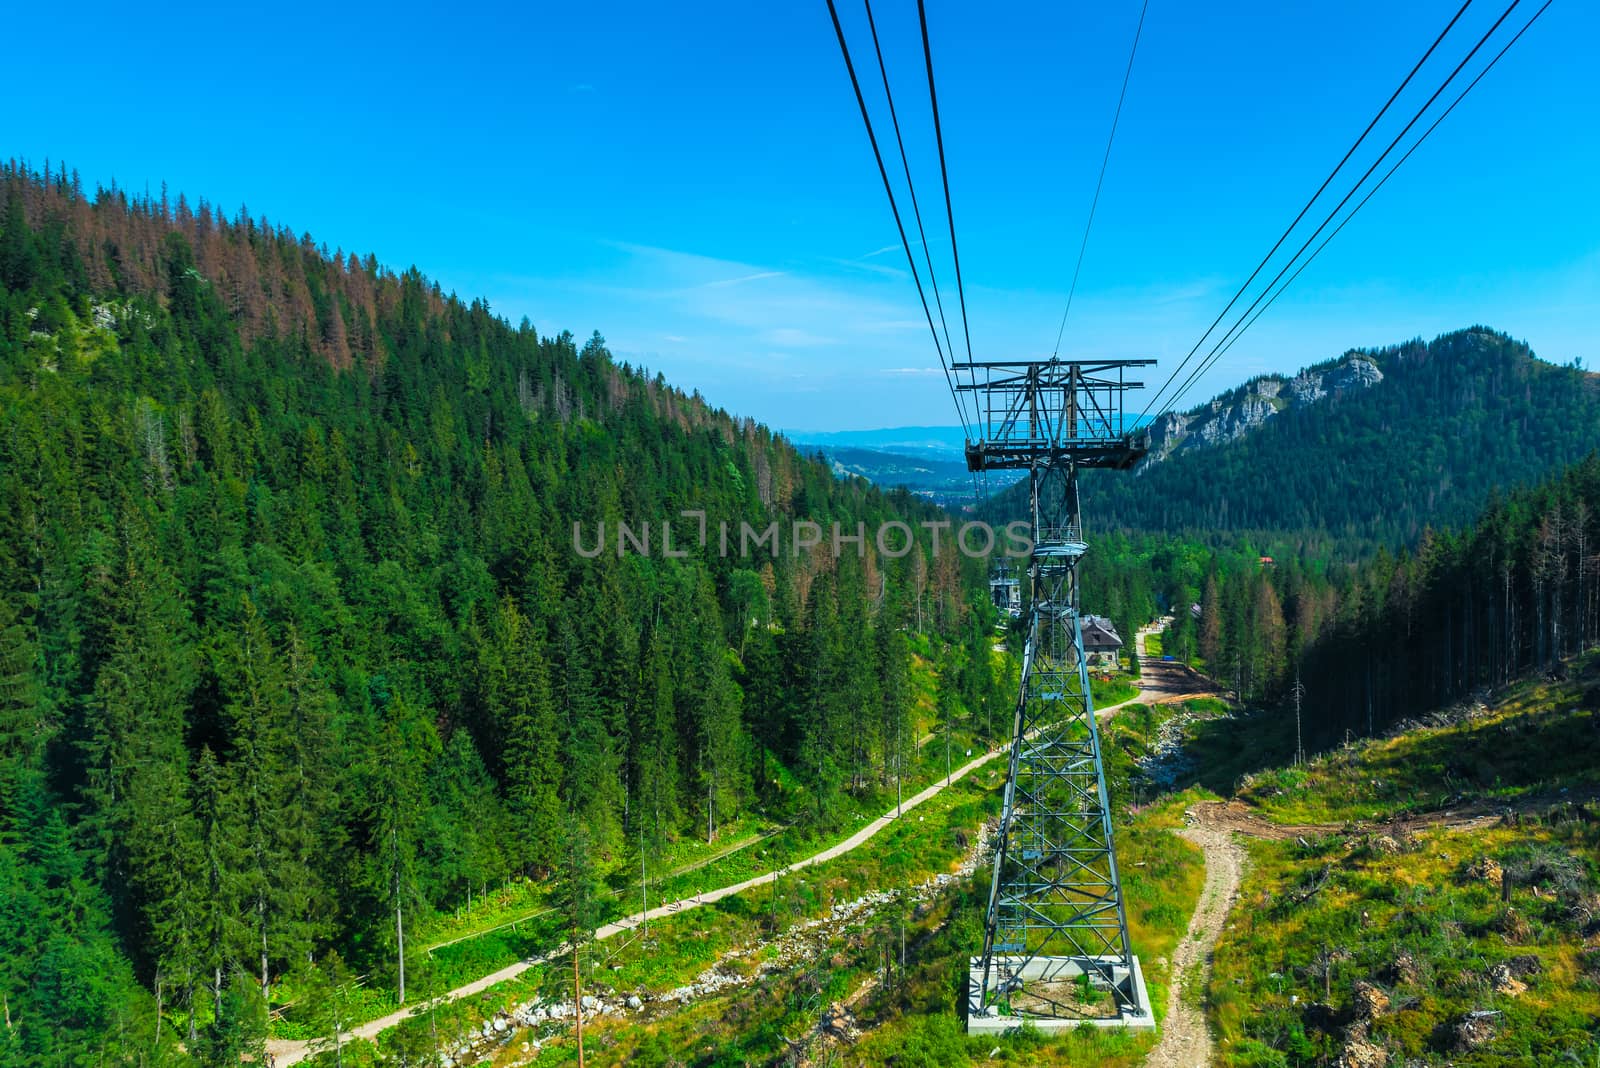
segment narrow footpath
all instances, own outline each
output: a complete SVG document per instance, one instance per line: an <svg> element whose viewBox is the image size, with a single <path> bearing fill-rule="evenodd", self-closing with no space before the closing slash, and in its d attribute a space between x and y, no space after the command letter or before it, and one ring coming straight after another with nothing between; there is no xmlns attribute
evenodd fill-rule
<svg viewBox="0 0 1600 1068"><path fill-rule="evenodd" d="M1226 919L1237 900L1248 857L1231 830L1201 823L1178 833L1203 849L1205 864L1205 883L1185 935L1173 955L1173 981L1169 989L1166 1018L1163 1022L1160 1040L1146 1061L1147 1068L1199 1068L1211 1062L1212 1043L1202 1006L1204 992L1212 971L1212 956Z"/></svg>
<svg viewBox="0 0 1600 1068"><path fill-rule="evenodd" d="M784 868L691 897L667 903L602 926L595 933L596 940L604 940L638 927L645 920L675 915L765 885L792 872L831 860L855 850L892 825L898 815L893 808L842 841ZM561 954L560 946L549 954L525 959L455 989L437 999L397 1011L352 1028L344 1038L370 1040L434 1004L475 995L519 975ZM1002 746L978 756L952 772L948 780L941 779L908 799L899 808L902 814L938 795L941 791L1009 751ZM268 1053L277 1068L287 1068L320 1051L315 1040L268 1040ZM1095 711L1098 719L1105 717L1130 704L1144 700L1143 690L1126 700ZM1136 640L1138 649L1143 649L1143 631Z"/></svg>
<svg viewBox="0 0 1600 1068"><path fill-rule="evenodd" d="M1146 1059L1146 1068L1199 1068L1210 1063L1213 1046L1201 1002L1211 974L1213 951L1238 896L1248 857L1230 828L1191 810L1187 815L1190 826L1179 834L1203 849L1206 879L1185 935L1174 952L1166 1013L1158 1043ZM1147 693L1158 694L1151 703L1170 702L1217 693L1214 684L1193 669L1173 661L1149 660L1145 652L1146 631L1141 630L1135 640Z"/></svg>

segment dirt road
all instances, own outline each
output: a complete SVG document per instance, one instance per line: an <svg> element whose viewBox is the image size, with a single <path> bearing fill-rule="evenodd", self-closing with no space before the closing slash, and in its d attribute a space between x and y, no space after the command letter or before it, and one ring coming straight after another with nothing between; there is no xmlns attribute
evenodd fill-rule
<svg viewBox="0 0 1600 1068"><path fill-rule="evenodd" d="M1175 661L1165 661L1157 657L1153 659L1146 654L1146 636L1165 629L1165 620L1158 624L1139 630L1134 641L1141 669L1142 700L1149 704L1168 703L1199 697L1216 695L1218 689L1212 681L1186 665Z"/></svg>

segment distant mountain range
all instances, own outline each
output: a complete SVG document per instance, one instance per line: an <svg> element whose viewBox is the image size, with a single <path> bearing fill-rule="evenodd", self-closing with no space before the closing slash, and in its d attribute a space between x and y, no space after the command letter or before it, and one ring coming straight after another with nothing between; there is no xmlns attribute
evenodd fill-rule
<svg viewBox="0 0 1600 1068"><path fill-rule="evenodd" d="M1538 359L1524 342L1477 325L1436 338L1377 349L1355 349L1291 375L1261 375L1187 411L1166 413L1150 424L1151 454L1131 473L1088 472L1084 481L1084 509L1091 522L1122 529L1176 532L1303 532L1388 545L1409 544L1428 526L1460 526L1475 516L1493 491L1533 483L1600 448L1600 375ZM970 480L961 457L960 427L907 427L875 430L791 435L805 451L822 450L837 472L858 474L884 485L901 485L946 504L970 500ZM1014 512L1016 502L1002 493L993 507Z"/></svg>
<svg viewBox="0 0 1600 1068"><path fill-rule="evenodd" d="M789 431L788 435L803 453L822 453L837 476L861 476L883 487L903 487L918 495L949 507L962 508L973 502L973 481L964 461L964 432L960 426L915 426L831 432ZM997 483L991 474L990 490L1011 484L1010 476Z"/></svg>
<svg viewBox="0 0 1600 1068"><path fill-rule="evenodd" d="M951 456L961 457L965 439L963 429L958 426L908 426L876 429L836 431L784 431L785 435L802 447L813 446L825 450L843 448L860 448L903 455L931 455L944 458Z"/></svg>
<svg viewBox="0 0 1600 1068"><path fill-rule="evenodd" d="M1152 427L1152 455L1130 475L1095 471L1084 481L1084 508L1093 520L1116 528L1176 532L1306 532L1396 546L1413 542L1427 526L1460 526L1473 519L1493 492L1537 482L1600 448L1600 375L1538 359L1526 344L1482 326L1472 328L1381 349L1354 350L1290 376L1259 377L1188 412L1163 415Z"/></svg>

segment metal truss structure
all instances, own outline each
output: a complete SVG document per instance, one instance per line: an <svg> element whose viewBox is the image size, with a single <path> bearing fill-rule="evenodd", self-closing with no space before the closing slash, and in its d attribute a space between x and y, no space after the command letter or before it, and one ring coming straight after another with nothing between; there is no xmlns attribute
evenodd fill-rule
<svg viewBox="0 0 1600 1068"><path fill-rule="evenodd" d="M957 364L971 379L957 388L976 393L980 439L965 446L969 468L1028 470L1033 543L1028 572L1027 633L981 959L973 960L968 1028L995 1029L1000 1022L1153 1022L1129 939L1081 628L1077 564L1087 549L1080 520L1077 473L1084 468L1127 469L1146 453L1145 439L1125 426L1124 392L1142 384L1127 380L1124 371L1153 361L1068 362L1053 360ZM1088 1002L1106 1003L1109 991L1112 1014L1089 1011Z"/></svg>

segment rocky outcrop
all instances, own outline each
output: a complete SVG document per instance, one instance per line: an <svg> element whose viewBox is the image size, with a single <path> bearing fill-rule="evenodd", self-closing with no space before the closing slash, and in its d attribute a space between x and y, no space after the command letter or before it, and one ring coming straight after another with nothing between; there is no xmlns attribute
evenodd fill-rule
<svg viewBox="0 0 1600 1068"><path fill-rule="evenodd" d="M1302 371L1292 377L1272 375L1258 378L1187 413L1167 412L1150 425L1150 452L1145 464L1156 463L1181 450L1210 447L1231 442L1254 432L1282 411L1321 402L1340 393L1366 389L1383 381L1383 373L1370 357L1353 352L1333 363Z"/></svg>

